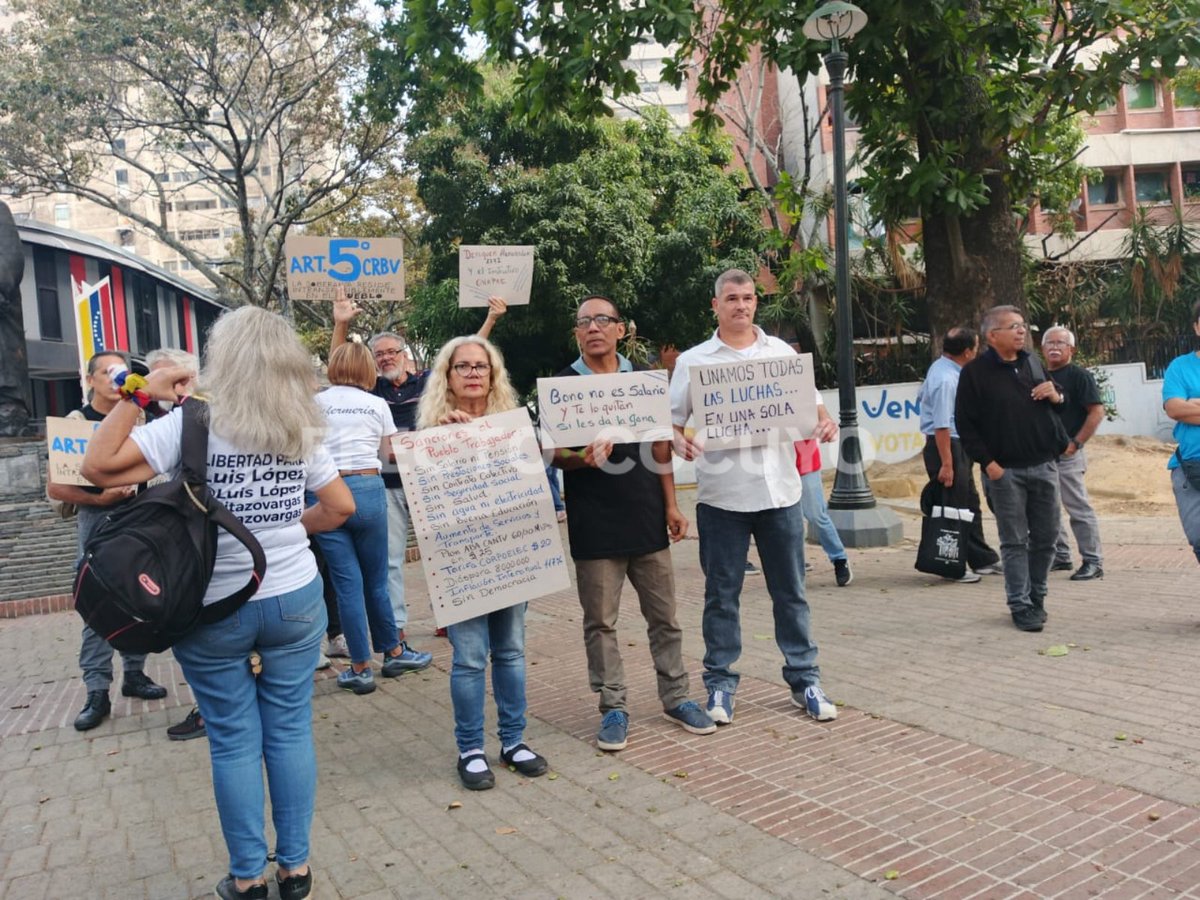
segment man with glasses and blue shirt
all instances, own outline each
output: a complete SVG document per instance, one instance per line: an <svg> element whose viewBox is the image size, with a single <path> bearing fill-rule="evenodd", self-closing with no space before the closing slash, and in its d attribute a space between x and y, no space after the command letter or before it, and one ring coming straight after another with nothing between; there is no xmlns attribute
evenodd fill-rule
<svg viewBox="0 0 1200 900"><path fill-rule="evenodd" d="M996 306L986 311L981 328L989 348L965 366L960 373L954 419L964 448L986 474L985 489L998 526L1006 596L1013 623L1020 631L1041 632L1047 619L1045 604L1049 572L1054 558L1060 518L1057 460L1069 443L1055 407L1067 399L1045 372L1038 358L1025 349L1028 328L1018 307Z"/></svg>
<svg viewBox="0 0 1200 900"><path fill-rule="evenodd" d="M810 609L806 600L803 549L802 485L791 441L727 450L705 450L702 443L688 438L683 430L692 413L689 369L699 365L795 355L795 351L784 341L767 335L753 321L758 301L752 276L740 269L728 269L717 278L712 305L718 327L712 338L680 354L669 386L677 452L686 460L696 460L698 494L697 517L701 564L705 577L705 598L702 625L706 651L704 660L709 716L719 725L731 723L740 675L732 667L741 654L740 600L750 539L754 537L772 604L777 644L784 657L783 677L790 689L792 703L820 722L837 718L837 708L822 692L816 645L810 635ZM820 417L812 438L831 440L838 426L828 417Z"/></svg>
<svg viewBox="0 0 1200 900"><path fill-rule="evenodd" d="M1172 360L1164 376L1162 393L1164 413L1176 422L1172 433L1178 445L1168 463L1173 491L1184 532L1196 558L1200 562L1200 353L1189 352ZM1200 301L1196 301L1191 310L1192 330L1200 338Z"/></svg>

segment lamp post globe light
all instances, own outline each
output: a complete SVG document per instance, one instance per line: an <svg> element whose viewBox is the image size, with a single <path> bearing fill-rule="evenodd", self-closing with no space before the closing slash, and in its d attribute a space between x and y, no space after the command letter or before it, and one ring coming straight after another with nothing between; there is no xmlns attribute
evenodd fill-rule
<svg viewBox="0 0 1200 900"><path fill-rule="evenodd" d="M848 58L840 43L851 38L868 22L866 14L851 3L836 0L818 7L806 20L802 31L809 40L830 42L830 51L823 57L829 77L828 97L832 115L834 160L835 257L837 365L839 388L839 457L833 488L828 502L829 514L845 545L851 547L885 546L902 540L902 525L892 509L877 506L865 473L857 415L850 292L844 108L844 79Z"/></svg>

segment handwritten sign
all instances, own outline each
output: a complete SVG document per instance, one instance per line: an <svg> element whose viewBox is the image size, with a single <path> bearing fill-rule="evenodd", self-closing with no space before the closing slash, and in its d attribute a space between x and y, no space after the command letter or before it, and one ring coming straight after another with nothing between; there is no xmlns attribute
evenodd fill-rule
<svg viewBox="0 0 1200 900"><path fill-rule="evenodd" d="M473 246L465 245L459 247L459 308L486 307L490 296L499 296L509 305L529 305L534 262L534 246Z"/></svg>
<svg viewBox="0 0 1200 900"><path fill-rule="evenodd" d="M466 425L451 425L396 435L391 440L405 488L437 626L442 627L570 587L565 557L542 459L528 412L523 408L479 418Z"/></svg>
<svg viewBox="0 0 1200 900"><path fill-rule="evenodd" d="M46 417L48 453L48 479L56 484L85 486L92 484L79 474L83 458L94 431L101 423L77 418Z"/></svg>
<svg viewBox="0 0 1200 900"><path fill-rule="evenodd" d="M741 362L712 364L692 367L689 371L691 398L697 437L707 449L728 449L766 444L781 436L789 441L810 438L817 423L816 398L811 353L779 357L750 359Z"/></svg>
<svg viewBox="0 0 1200 900"><path fill-rule="evenodd" d="M537 387L540 425L545 446L566 447L584 446L599 438L611 439L616 443L633 443L671 439L672 433L668 392L668 373L664 370L537 379Z"/></svg>
<svg viewBox="0 0 1200 900"><path fill-rule="evenodd" d="M285 245L288 294L293 299L316 301L335 299L337 287L344 287L349 297L355 300L402 302L404 298L403 240L399 238L346 238L295 236L287 238Z"/></svg>

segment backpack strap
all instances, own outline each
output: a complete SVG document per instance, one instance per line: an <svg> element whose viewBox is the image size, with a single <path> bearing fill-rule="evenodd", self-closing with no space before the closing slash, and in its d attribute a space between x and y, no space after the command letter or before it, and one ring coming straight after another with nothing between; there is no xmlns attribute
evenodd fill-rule
<svg viewBox="0 0 1200 900"><path fill-rule="evenodd" d="M182 403L183 422L181 440L182 477L186 485L198 485L201 491L192 499L205 504L208 517L221 528L231 534L250 552L252 560L252 573L247 583L235 593L203 608L200 620L201 624L210 624L226 617L238 609L257 592L266 571L265 555L259 542L240 520L235 516L208 491L207 481L208 407L206 403L193 397Z"/></svg>

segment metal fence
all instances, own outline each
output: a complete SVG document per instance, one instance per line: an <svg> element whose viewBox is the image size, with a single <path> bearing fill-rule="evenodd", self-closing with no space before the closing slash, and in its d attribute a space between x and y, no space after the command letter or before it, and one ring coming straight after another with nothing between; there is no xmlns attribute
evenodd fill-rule
<svg viewBox="0 0 1200 900"><path fill-rule="evenodd" d="M1155 379L1162 378L1168 365L1177 357L1200 349L1200 339L1193 333L1170 336L1159 336L1144 338L1132 338L1117 334L1080 335L1081 349L1089 358L1099 364L1144 363L1147 378Z"/></svg>

